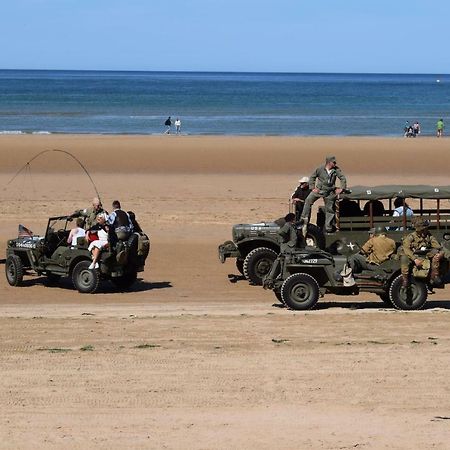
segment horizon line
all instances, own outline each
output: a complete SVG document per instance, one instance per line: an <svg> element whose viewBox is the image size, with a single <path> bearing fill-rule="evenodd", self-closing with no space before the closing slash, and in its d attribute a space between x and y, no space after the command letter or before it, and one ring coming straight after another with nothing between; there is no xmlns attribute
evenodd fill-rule
<svg viewBox="0 0 450 450"><path fill-rule="evenodd" d="M313 71L309 72L269 71L257 71L209 70L146 70L140 69L136 70L120 69L36 69L0 68L0 71L23 71L46 72L104 72L137 73L195 73L218 74L274 74L297 75L418 75L449 76L450 74L445 73L427 72L419 72L415 73L409 72L319 72Z"/></svg>

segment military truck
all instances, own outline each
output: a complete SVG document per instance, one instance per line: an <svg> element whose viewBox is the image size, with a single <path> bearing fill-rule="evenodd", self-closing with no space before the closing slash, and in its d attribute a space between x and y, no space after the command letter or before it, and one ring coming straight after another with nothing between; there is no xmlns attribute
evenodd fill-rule
<svg viewBox="0 0 450 450"><path fill-rule="evenodd" d="M431 221L431 230L439 240L450 240L450 232L447 220L450 214L450 208L443 208L443 202L450 200L450 186L407 185L385 185L376 187L356 186L350 189L347 194L342 194L336 203L336 230L332 233L324 233L325 214L322 205L317 209L316 224L308 224L307 245L326 250L332 255L336 255L338 246L345 240L362 246L367 239L367 230L376 226L384 226L389 230L390 236L399 246L405 231L411 229L411 218L404 213L397 217L392 216L395 209L393 203L396 198L402 198L405 213L408 199L416 199L419 204L414 213L424 216ZM227 241L219 246L219 259L223 263L229 258L236 258L236 267L253 284L261 285L265 275L269 272L279 250L278 231L280 227L276 222L263 222L255 224L235 224L232 229L232 241Z"/></svg>
<svg viewBox="0 0 450 450"><path fill-rule="evenodd" d="M280 226L280 222L269 221L251 224L237 224L232 227L232 240L227 241L220 245L218 249L220 262L224 263L229 258L236 258L236 266L240 273L244 275L252 284L261 285L263 279L270 270L275 259L280 251L280 245L278 233ZM323 249L326 243L322 231L316 226L311 223L308 227L307 241L309 246L316 246Z"/></svg>
<svg viewBox="0 0 450 450"><path fill-rule="evenodd" d="M355 275L355 285L346 287L342 274L346 266L349 255L358 251L367 240L369 227L377 226L385 230L387 235L394 240L399 248L403 236L411 232L411 216L401 215L393 218L391 206L382 214L374 216L374 200L391 204L393 198L403 198L403 211L406 211L406 199L415 199L418 206L414 211L414 216L422 216L430 222L430 231L441 243L448 258L450 250L450 209L442 208L442 202L450 199L450 186L433 187L429 186L382 186L373 188L361 187L354 188L347 198L357 202L361 200L369 201L369 215L348 217L344 215L337 216L338 232L326 235L326 250L308 247L298 248L291 252L284 254L281 260L281 270L271 286L277 298L290 308L300 310L313 308L320 297L328 293L339 295L354 295L364 291L378 294L383 301L399 309L421 309L427 300L428 291L438 288L443 288L446 283L450 282L449 265L447 257L441 265L441 273L442 285L432 287L429 282L429 273L424 276L410 276L410 288L403 288L398 255L394 255L390 260L386 261L375 270L367 270Z"/></svg>
<svg viewBox="0 0 450 450"><path fill-rule="evenodd" d="M62 277L71 277L74 286L80 293L93 293L97 291L101 279L110 280L118 290L125 290L130 288L137 279L137 274L144 270L145 263L150 251L150 239L143 233L133 233L127 241L119 241L119 247L103 249L99 259L99 269L89 269L92 260L87 243L84 238L78 238L76 246L67 243L73 216L58 216L49 218L44 236L34 236L25 228L19 225L19 237L7 241L5 270L7 281L12 286L21 286L24 275L46 275L50 283L55 283Z"/></svg>

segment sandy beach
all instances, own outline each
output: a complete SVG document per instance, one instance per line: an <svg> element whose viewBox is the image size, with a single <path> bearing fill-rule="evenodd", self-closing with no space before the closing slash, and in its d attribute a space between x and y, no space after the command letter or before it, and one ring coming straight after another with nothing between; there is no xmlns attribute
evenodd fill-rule
<svg viewBox="0 0 450 450"><path fill-rule="evenodd" d="M87 167L107 208L118 197L126 210L134 210L143 229L151 236L152 250L144 273L132 293L117 293L106 283L96 295L81 295L64 279L58 287L47 287L44 277L27 278L23 287L13 288L0 275L0 405L0 448L320 448L324 449L349 448L447 448L450 437L449 325L450 296L448 287L430 297L425 311L406 313L385 308L374 294L351 297L326 296L315 311L293 312L279 307L273 294L242 280L232 283L226 275L238 273L232 260L220 265L216 246L231 238L231 225L279 218L287 212L288 199L300 176L308 175L330 154L335 154L351 185L412 184L449 185L450 139L336 138L186 136L0 135L0 245L3 255L7 240L16 236L19 222L40 234L45 230L47 218L88 206L95 192L87 176L72 159L57 151L44 154L11 181L19 169L39 152L56 148L70 152Z"/></svg>

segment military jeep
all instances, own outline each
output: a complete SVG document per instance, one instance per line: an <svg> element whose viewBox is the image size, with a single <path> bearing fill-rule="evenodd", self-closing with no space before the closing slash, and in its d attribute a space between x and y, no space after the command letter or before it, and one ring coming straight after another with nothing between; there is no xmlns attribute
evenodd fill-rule
<svg viewBox="0 0 450 450"><path fill-rule="evenodd" d="M252 224L237 224L232 227L232 241L227 241L220 245L218 249L220 262L224 263L229 258L236 258L236 266L240 273L244 275L252 284L261 285L263 279L269 272L275 259L280 251L280 245L278 232L281 224L271 221ZM316 246L323 249L326 243L322 231L316 226L311 223L308 227L307 241L310 246Z"/></svg>
<svg viewBox="0 0 450 450"><path fill-rule="evenodd" d="M92 260L87 243L84 238L78 238L76 246L66 243L70 232L69 226L73 219L73 216L59 216L49 218L44 236L34 236L25 228L19 225L19 237L7 241L5 270L8 283L12 286L21 286L24 275L45 275L50 283L55 283L62 277L71 277L74 286L80 293L93 293L97 291L101 279L110 280L118 290L124 290L130 288L137 279L137 273L142 272L150 249L150 240L144 233L133 233L127 241L119 241L118 246L101 251L99 262L99 269L89 269Z"/></svg>
<svg viewBox="0 0 450 450"><path fill-rule="evenodd" d="M400 261L395 257L384 262L374 270L364 270L360 273L353 274L354 278L353 283L347 283L344 275L348 264L348 257L355 249L354 245L342 243L338 250L343 254L333 255L320 249L307 247L284 254L281 265L281 272L271 286L278 300L291 309L298 310L306 310L314 308L320 297L328 293L336 295L356 295L362 292L376 293L386 305L405 310L413 310L420 309L425 305L429 291L438 288L444 288L444 284L450 282L449 264L446 259L441 266L441 276L442 284L431 287L429 283L429 272L426 276L420 277L410 275L409 287L403 287L402 282L403 278L400 272Z"/></svg>
<svg viewBox="0 0 450 450"><path fill-rule="evenodd" d="M442 287L450 281L448 258L450 254L450 209L442 207L442 202L450 199L450 186L381 186L373 188L363 187L353 188L346 198L359 203L360 199L368 201L367 216L360 215L348 216L338 209L336 216L338 229L335 233L325 234L326 246L325 250L310 247L298 248L281 256L281 271L270 285L279 300L290 308L299 310L313 308L320 297L327 293L338 295L354 295L360 292L370 292L378 294L383 301L399 309L409 310L422 308L427 300L428 291ZM410 275L410 287L402 288L399 257L396 255L373 270L367 270L354 275L355 282L354 286L346 286L342 273L351 254L357 252L367 240L369 229L375 226L382 228L391 239L400 247L403 236L411 232L411 216L405 215L406 199L410 199L415 202L414 216L422 216L430 222L429 230L441 243L446 257L440 265L442 284L438 286L431 286L429 282L429 273L422 277ZM403 199L403 214L393 218L392 201L395 197ZM386 203L387 208L374 214L375 205L381 205L374 201Z"/></svg>

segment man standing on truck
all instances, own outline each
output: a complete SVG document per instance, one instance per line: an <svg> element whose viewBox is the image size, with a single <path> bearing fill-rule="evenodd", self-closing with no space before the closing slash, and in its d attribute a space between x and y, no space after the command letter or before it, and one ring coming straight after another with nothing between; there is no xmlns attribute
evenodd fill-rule
<svg viewBox="0 0 450 450"><path fill-rule="evenodd" d="M426 276L431 266L430 277L430 281L431 285L437 285L442 284L439 275L440 263L444 255L441 245L437 240L429 231L430 222L422 217L417 217L412 221L415 231L406 236L403 240L402 248L403 252L400 259L401 265L401 271L403 279L403 287L410 287L409 279L410 269L412 268L413 274L423 272L420 274Z"/></svg>
<svg viewBox="0 0 450 450"><path fill-rule="evenodd" d="M325 231L329 233L334 232L335 216L335 204L336 196L347 188L347 184L346 177L337 165L336 156L326 156L325 165L321 166L314 171L309 180L309 187L311 191L306 200L301 216L303 223L302 231L304 236L306 236L307 226L311 212L311 207L319 198L323 198L325 203ZM336 180L338 177L340 181L340 188L336 188Z"/></svg>

